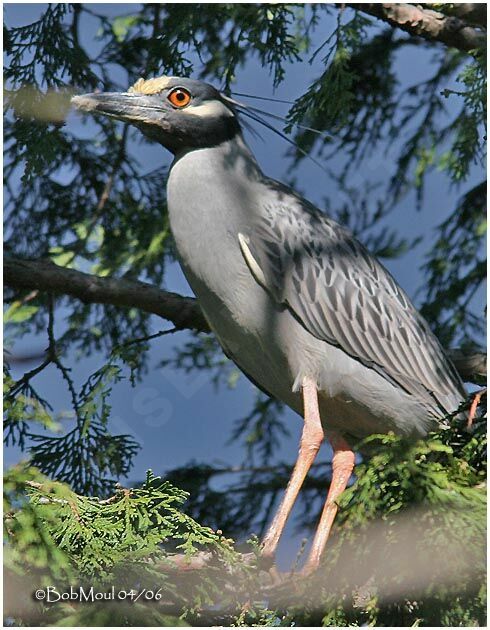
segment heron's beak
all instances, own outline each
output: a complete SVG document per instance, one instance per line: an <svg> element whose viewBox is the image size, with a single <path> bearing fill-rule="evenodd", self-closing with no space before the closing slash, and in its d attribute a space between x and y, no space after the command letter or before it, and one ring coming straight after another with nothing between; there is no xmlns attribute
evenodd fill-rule
<svg viewBox="0 0 490 630"><path fill-rule="evenodd" d="M165 110L161 105L159 99L154 96L138 94L128 92L126 93L93 93L76 96L71 99L71 103L79 110L95 114L97 113L123 121L137 125L157 125L165 130Z"/></svg>

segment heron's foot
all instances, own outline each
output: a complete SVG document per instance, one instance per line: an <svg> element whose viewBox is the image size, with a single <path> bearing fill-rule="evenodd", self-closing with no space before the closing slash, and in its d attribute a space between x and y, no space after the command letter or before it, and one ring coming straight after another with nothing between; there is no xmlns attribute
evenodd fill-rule
<svg viewBox="0 0 490 630"><path fill-rule="evenodd" d="M242 562L247 565L252 565L256 563L257 561L257 554L253 552L248 552L250 553L240 553Z"/></svg>
<svg viewBox="0 0 490 630"><path fill-rule="evenodd" d="M315 574L319 567L319 562L317 561L307 561L303 567L298 573L299 576L303 578L311 577L314 573Z"/></svg>
<svg viewBox="0 0 490 630"><path fill-rule="evenodd" d="M265 571L269 571L274 568L275 564L275 555L261 549L261 553L258 557L258 564L259 568Z"/></svg>
<svg viewBox="0 0 490 630"><path fill-rule="evenodd" d="M279 571L275 564L275 553L271 553L266 550L262 547L260 555L257 558L257 566L259 570L267 573L271 581L270 586L274 587L280 584L284 581L286 574Z"/></svg>

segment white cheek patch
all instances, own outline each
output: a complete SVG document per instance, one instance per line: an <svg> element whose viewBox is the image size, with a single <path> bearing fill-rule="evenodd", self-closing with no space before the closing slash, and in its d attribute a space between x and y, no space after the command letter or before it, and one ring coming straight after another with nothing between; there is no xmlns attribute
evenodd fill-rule
<svg viewBox="0 0 490 630"><path fill-rule="evenodd" d="M226 116L233 117L233 113L220 101L215 100L204 104L196 106L191 106L181 111L184 113L205 118L216 118Z"/></svg>

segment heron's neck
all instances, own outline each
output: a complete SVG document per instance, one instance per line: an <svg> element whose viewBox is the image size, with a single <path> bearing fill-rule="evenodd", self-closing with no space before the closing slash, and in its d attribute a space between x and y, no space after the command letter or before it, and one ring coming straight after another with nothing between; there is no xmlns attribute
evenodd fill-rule
<svg viewBox="0 0 490 630"><path fill-rule="evenodd" d="M177 152L171 167L171 170L183 162L198 164L204 159L207 163L215 169L220 171L224 174L229 173L230 177L238 175L247 179L263 179L263 174L253 154L242 136L240 131L233 137L213 146L194 149L188 149Z"/></svg>

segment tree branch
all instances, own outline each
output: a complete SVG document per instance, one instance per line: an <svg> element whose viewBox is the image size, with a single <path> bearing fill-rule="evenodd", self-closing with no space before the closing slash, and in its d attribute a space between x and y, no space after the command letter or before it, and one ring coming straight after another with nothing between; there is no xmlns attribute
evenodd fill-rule
<svg viewBox="0 0 490 630"><path fill-rule="evenodd" d="M478 29L468 25L468 23L455 16L448 16L430 9L424 9L417 5L402 3L348 3L350 7L373 16L405 31L412 35L419 36L432 41L438 41L446 45L466 52L483 47L486 39L485 33Z"/></svg>
<svg viewBox="0 0 490 630"><path fill-rule="evenodd" d="M30 260L6 257L4 261L4 283L14 289L35 289L60 295L68 295L79 299L85 303L104 304L125 307L135 307L148 313L155 314L171 322L179 329L189 329L208 332L209 327L200 308L195 299L168 292L146 283L122 278L100 277L58 266L48 259Z"/></svg>
<svg viewBox="0 0 490 630"><path fill-rule="evenodd" d="M487 5L484 1L480 3L430 3L429 8L443 13L446 15L455 16L463 20L468 24L486 28L487 22Z"/></svg>
<svg viewBox="0 0 490 630"><path fill-rule="evenodd" d="M102 304L124 307L133 307L161 317L172 322L177 329L188 329L205 332L210 330L196 299L165 291L147 283L120 278L100 277L58 266L48 259L30 260L4 257L4 283L13 289L36 290L74 297L85 303ZM486 353L457 349L447 351L464 381L471 381L473 377L486 375Z"/></svg>

